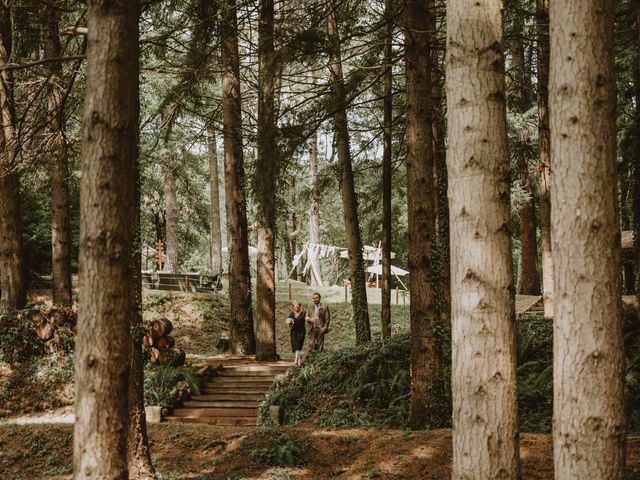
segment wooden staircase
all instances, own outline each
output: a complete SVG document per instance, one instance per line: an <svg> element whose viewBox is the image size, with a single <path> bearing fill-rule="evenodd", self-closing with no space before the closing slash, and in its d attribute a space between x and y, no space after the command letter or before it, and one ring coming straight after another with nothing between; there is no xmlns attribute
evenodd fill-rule
<svg viewBox="0 0 640 480"><path fill-rule="evenodd" d="M527 320L536 317L540 316L544 317L544 306L542 296L536 302L530 305L523 311L518 313L518 318L522 320Z"/></svg>
<svg viewBox="0 0 640 480"><path fill-rule="evenodd" d="M285 373L291 363L279 361L263 363L251 362L241 357L237 359L226 359L217 365L213 364L213 375L203 381L200 394L194 396L180 407L175 409L172 415L165 419L170 422L201 423L214 425L237 426L253 426L257 424L259 402L263 400L277 375Z"/></svg>

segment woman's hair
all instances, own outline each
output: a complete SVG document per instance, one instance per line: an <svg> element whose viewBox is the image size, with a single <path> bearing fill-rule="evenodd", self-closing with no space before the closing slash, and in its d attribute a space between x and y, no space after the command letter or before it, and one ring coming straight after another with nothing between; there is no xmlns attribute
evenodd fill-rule
<svg viewBox="0 0 640 480"><path fill-rule="evenodd" d="M292 303L292 305L297 305L295 304L301 305L300 301L296 300L293 300Z"/></svg>

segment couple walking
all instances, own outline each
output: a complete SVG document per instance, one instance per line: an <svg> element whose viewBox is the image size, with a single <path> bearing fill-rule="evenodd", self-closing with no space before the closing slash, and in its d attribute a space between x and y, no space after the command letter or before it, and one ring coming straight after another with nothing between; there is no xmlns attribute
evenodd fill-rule
<svg viewBox="0 0 640 480"><path fill-rule="evenodd" d="M324 335L329 332L330 314L328 306L320 302L321 298L320 294L316 292L312 297L313 303L308 306L306 312L302 311L301 303L296 300L292 302L293 309L288 318L288 323L290 327L291 342L292 350L295 354L294 364L301 366L301 356L306 334L306 323L310 324L309 337L309 350L323 350L324 346Z"/></svg>

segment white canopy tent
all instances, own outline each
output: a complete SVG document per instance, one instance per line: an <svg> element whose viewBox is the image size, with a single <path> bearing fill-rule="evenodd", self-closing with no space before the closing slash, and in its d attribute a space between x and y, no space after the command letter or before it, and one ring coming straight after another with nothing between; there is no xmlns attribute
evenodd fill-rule
<svg viewBox="0 0 640 480"><path fill-rule="evenodd" d="M409 272L398 267L391 265L391 274L395 276L398 281L403 287L406 291L408 289L404 283L400 278L400 276L405 276L409 274ZM376 275L376 284L378 284L377 277L382 275L382 264L375 264L367 267L366 272Z"/></svg>
<svg viewBox="0 0 640 480"><path fill-rule="evenodd" d="M378 275L382 275L382 264L374 265L370 266L365 270L369 273L372 273ZM409 274L409 272L398 267L391 265L391 273L396 276L405 276Z"/></svg>

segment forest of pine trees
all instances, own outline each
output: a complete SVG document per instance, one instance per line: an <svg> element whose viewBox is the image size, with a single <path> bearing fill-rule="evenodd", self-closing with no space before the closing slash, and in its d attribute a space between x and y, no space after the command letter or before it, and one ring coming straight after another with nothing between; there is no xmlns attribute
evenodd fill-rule
<svg viewBox="0 0 640 480"><path fill-rule="evenodd" d="M622 331L623 295L640 296L640 192L640 0L251 0L130 0L125 2L46 0L0 3L0 325L28 305L29 292L44 283L55 306L78 308L75 367L74 479L154 479L144 408L142 273L157 266L168 273L223 274L227 282L229 351L262 362L278 361L276 295L291 279L319 287L336 284L349 290L354 348L394 335L392 264L407 268L410 329L410 429L436 429L452 425L452 479L521 479L515 295L540 296L545 319L553 323L553 460L556 479L625 479L626 435L625 384L626 364ZM365 245L379 246L382 269L380 316L370 306ZM349 257L338 266L310 258L307 269L297 254L308 244L343 245ZM622 261L621 231L633 231L632 261ZM150 247L163 250L148 258L140 254Z"/></svg>

